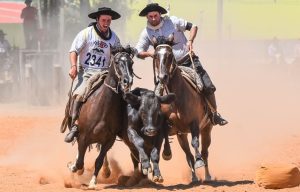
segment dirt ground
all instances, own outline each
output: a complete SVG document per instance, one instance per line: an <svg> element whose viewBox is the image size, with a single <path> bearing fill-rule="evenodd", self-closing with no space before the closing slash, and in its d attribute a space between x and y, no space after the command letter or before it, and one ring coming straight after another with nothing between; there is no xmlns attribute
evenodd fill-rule
<svg viewBox="0 0 300 192"><path fill-rule="evenodd" d="M217 94L220 113L229 120L229 124L223 127L215 126L212 132L212 143L209 149L209 163L210 171L214 180L210 182L199 182L191 184L190 173L183 152L178 145L175 137L172 144L173 158L169 161L162 160L160 166L164 179L164 184L153 184L148 182L135 187L122 187L116 184L118 175L130 175L132 168L128 150L121 141L117 141L113 147L108 153L113 172L110 179L102 179L95 190L116 191L150 191L159 190L164 191L175 190L193 191L236 192L273 191L258 187L255 183L255 173L260 166L268 163L294 165L300 168L300 129L299 124L300 90L297 86L299 82L299 77L292 77L286 68L274 68L270 69L268 65L244 65L239 67L228 63L224 65L213 65L206 67L217 86ZM87 170L83 176L74 175L69 172L66 165L70 161L74 160L76 152L76 145L66 144L63 140L65 136L58 131L64 112L64 104L44 107L21 103L0 104L0 191L30 192L34 191L45 192L82 191L91 177L91 171ZM97 155L95 147L86 156L85 168L91 168ZM145 86L151 88L152 78L150 73L143 81L136 81L136 86ZM276 190L295 192L300 191L300 186L292 188ZM202 179L204 170L200 168L197 172L198 177ZM138 76L145 66L137 66L136 69Z"/></svg>

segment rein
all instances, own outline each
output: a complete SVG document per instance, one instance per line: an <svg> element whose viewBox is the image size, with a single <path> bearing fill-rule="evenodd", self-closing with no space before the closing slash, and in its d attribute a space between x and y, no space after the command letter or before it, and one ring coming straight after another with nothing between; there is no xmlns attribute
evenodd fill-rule
<svg viewBox="0 0 300 192"><path fill-rule="evenodd" d="M128 53L124 52L119 52L113 56L113 58L110 63L110 66L113 65L115 73L116 77L117 75L118 81L117 85L116 87L112 87L112 86L106 83L106 81L104 81L104 85L111 89L111 90L117 94L119 93L119 87L121 79L121 75L118 72L116 68L116 66L114 60L117 57L121 57L117 55L121 55L119 54L123 53L130 55Z"/></svg>
<svg viewBox="0 0 300 192"><path fill-rule="evenodd" d="M113 87L109 85L105 82L104 81L104 85L111 89L111 90L117 94L119 93L119 88L118 90L119 84L119 82L115 89L114 87Z"/></svg>

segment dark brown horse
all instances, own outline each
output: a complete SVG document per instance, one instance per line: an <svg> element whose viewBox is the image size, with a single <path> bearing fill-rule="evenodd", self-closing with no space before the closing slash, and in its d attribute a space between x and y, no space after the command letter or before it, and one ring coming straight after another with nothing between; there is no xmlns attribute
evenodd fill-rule
<svg viewBox="0 0 300 192"><path fill-rule="evenodd" d="M207 106L204 97L200 92L200 94L185 80L176 64L172 50L172 36L168 39L153 39L155 50L153 61L158 79L170 92L175 93L176 97L175 105L172 108L169 116L169 120L172 126L169 131L169 135L175 135L176 133L180 145L186 155L186 159L192 171L192 180L194 181L198 180L194 169L205 165L205 180L210 180L211 178L208 167L208 148L211 143L211 135L212 125L209 120L207 120L206 110ZM195 159L190 150L187 134L191 132L192 138L191 144L195 151ZM202 145L201 154L199 151L199 135L201 135L201 147Z"/></svg>
<svg viewBox="0 0 300 192"><path fill-rule="evenodd" d="M128 92L133 82L133 59L132 61L133 54L132 49L120 48L113 52L114 56L113 56L107 77L105 79L104 84L97 89L88 99L83 105L78 120L78 124L80 132L77 140L78 144L78 155L74 164L69 165L69 167L72 172L83 173L84 165L84 157L88 146L92 144L97 143L101 145L100 152L95 162L95 167L94 174L89 184L89 188L95 188L99 171L103 164L104 158L109 150L115 142L116 136L122 132L122 129L127 129L127 122L126 103L123 99L124 93Z"/></svg>

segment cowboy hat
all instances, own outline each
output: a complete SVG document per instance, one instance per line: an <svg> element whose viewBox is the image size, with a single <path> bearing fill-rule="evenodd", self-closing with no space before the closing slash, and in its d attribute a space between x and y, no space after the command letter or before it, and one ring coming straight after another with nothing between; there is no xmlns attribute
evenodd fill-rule
<svg viewBox="0 0 300 192"><path fill-rule="evenodd" d="M110 15L112 18L112 20L115 20L121 17L121 15L115 11L110 8L106 7L100 7L102 8L98 8L98 11L90 13L88 16L88 17L92 19L96 19L101 15Z"/></svg>
<svg viewBox="0 0 300 192"><path fill-rule="evenodd" d="M0 30L0 36L5 36L6 34L2 31L4 30Z"/></svg>
<svg viewBox="0 0 300 192"><path fill-rule="evenodd" d="M25 3L26 4L27 3L31 3L33 1L31 0L25 0L24 4Z"/></svg>
<svg viewBox="0 0 300 192"><path fill-rule="evenodd" d="M139 14L139 16L146 16L149 12L156 11L160 13L161 14L166 14L167 12L167 10L162 7L157 3L151 3L147 5Z"/></svg>

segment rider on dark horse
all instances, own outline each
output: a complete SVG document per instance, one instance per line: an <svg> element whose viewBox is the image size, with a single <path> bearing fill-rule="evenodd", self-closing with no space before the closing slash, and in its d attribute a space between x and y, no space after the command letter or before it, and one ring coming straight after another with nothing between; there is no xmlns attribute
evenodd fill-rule
<svg viewBox="0 0 300 192"><path fill-rule="evenodd" d="M88 17L92 19L96 19L95 23L79 32L75 38L73 42L70 50L69 55L71 66L69 73L70 77L75 81L72 93L72 102L73 102L71 110L70 110L72 118L71 123L71 129L65 138L65 142L72 142L77 135L78 135L79 129L77 125L77 119L79 115L79 111L82 105L82 97L84 93L88 81L90 77L100 72L107 71L109 67L110 62L111 50L111 46L115 47L120 46L120 41L117 35L111 30L110 25L112 20L115 20L121 17L119 13L116 12L110 8L105 7L101 7L95 12L89 14Z"/></svg>
<svg viewBox="0 0 300 192"><path fill-rule="evenodd" d="M150 3L140 12L139 16L147 16L147 26L142 32L139 40L136 47L138 53L138 57L143 59L147 57L153 57L154 52L148 51L150 45L153 46L152 37L156 37L157 38L161 36L167 37L173 33L175 41L173 47L173 51L175 58L177 64L180 65L193 68L193 64L194 62L195 69L197 73L203 81L204 87L204 93L209 103L212 107L210 118L213 124L224 125L228 123L217 111L216 101L214 92L216 91L216 87L213 84L209 76L202 66L199 60L198 56L192 53L193 62L192 61L189 53L193 48L193 42L196 36L198 30L197 26L183 19L174 16L168 17L164 17L160 16L167 13L167 11L156 3ZM184 34L186 30L190 31L188 41Z"/></svg>

